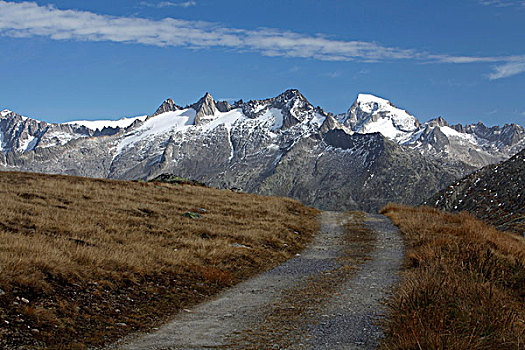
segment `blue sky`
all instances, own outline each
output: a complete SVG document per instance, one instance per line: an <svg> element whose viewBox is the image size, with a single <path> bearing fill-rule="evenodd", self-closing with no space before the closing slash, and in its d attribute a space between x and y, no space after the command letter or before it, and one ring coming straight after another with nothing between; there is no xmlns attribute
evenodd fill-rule
<svg viewBox="0 0 525 350"><path fill-rule="evenodd" d="M21 2L0 0L0 106L44 121L57 122L79 119L103 119L152 113L165 98L171 97L180 105L192 103L208 91L217 99L254 99L272 97L289 88L298 88L313 104L335 113L344 112L353 102L358 92L372 93L388 99L425 121L440 115L453 123L468 123L482 121L489 125L508 123L525 124L525 0L400 1L382 0L355 1L347 0L267 0L263 1L175 0L166 1L142 0L83 1L73 0Z"/></svg>

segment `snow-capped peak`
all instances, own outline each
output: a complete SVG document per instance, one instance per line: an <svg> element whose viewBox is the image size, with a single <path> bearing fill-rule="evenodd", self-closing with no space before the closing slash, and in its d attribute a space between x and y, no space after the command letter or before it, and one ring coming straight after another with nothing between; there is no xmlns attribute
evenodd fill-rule
<svg viewBox="0 0 525 350"><path fill-rule="evenodd" d="M395 106L388 100L369 94L359 94L355 102L345 114L337 116L337 120L354 131L360 133L369 133L378 132L387 137L397 142L401 142L407 138L413 132L419 128L420 124L417 118L413 116L406 111Z"/></svg>
<svg viewBox="0 0 525 350"><path fill-rule="evenodd" d="M391 102L390 101L376 96L371 94L365 94L361 93L357 95L356 103L361 104L364 106L370 106L374 104L383 105L389 105L393 106Z"/></svg>
<svg viewBox="0 0 525 350"><path fill-rule="evenodd" d="M286 101L297 99L300 99L306 101L306 98L302 95L300 91L296 89L288 89L276 97L277 100Z"/></svg>
<svg viewBox="0 0 525 350"><path fill-rule="evenodd" d="M13 112L7 109L5 109L1 111L0 114L1 117L4 117L9 114L13 113Z"/></svg>

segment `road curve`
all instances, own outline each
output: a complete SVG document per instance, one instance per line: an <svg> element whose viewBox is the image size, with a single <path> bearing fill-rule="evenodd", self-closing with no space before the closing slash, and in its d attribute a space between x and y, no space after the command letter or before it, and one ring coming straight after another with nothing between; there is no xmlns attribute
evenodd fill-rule
<svg viewBox="0 0 525 350"><path fill-rule="evenodd" d="M113 345L109 349L137 350L142 349L356 349L376 349L382 335L376 321L384 313L382 302L397 279L403 256L403 242L397 230L385 216L368 214L363 222L371 230L365 231L344 230L347 221L355 221L358 214L323 212L320 216L321 230L312 243L302 254L265 273L261 274L222 293L212 300L180 313L171 321L153 333L128 337Z"/></svg>

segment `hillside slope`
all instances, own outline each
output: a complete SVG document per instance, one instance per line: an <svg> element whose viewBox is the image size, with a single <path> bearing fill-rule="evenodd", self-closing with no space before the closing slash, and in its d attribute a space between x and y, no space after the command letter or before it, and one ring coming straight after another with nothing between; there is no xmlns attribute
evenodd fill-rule
<svg viewBox="0 0 525 350"><path fill-rule="evenodd" d="M190 306L256 273L274 266L296 254L318 229L317 212L289 199L242 194L197 186L103 180L11 172L0 172L0 298L0 349L51 348L83 349L83 345L98 345L134 331L154 327L179 310Z"/></svg>
<svg viewBox="0 0 525 350"><path fill-rule="evenodd" d="M501 230L510 230L520 234L525 234L525 149L508 160L494 165L487 166L467 176L451 185L427 201L428 204L444 210L456 212L461 211L468 211L477 217L494 225Z"/></svg>

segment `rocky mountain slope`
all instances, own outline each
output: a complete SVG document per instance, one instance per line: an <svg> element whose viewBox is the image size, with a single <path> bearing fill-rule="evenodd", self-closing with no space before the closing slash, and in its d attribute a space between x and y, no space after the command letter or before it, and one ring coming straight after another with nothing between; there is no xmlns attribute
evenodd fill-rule
<svg viewBox="0 0 525 350"><path fill-rule="evenodd" d="M263 100L239 101L232 104L225 101L215 101L209 93L193 104L182 108L169 98L152 115L111 121L81 121L62 124L51 124L24 117L6 110L0 113L0 169L55 173L119 179L149 179L163 173L171 173L222 188L238 188L245 191L294 197L308 204L327 209L352 209L375 210L389 201L417 204L449 183L481 166L507 158L525 144L523 127L517 125L489 128L479 125L450 127L442 118L422 124L416 118L385 100L371 95L360 95L347 113L336 116L312 105L298 90L287 90L279 96Z"/></svg>
<svg viewBox="0 0 525 350"><path fill-rule="evenodd" d="M494 165L487 166L459 180L428 200L427 204L449 211L468 211L477 217L490 223L503 230L511 230L521 234L525 234L525 149L508 160Z"/></svg>

